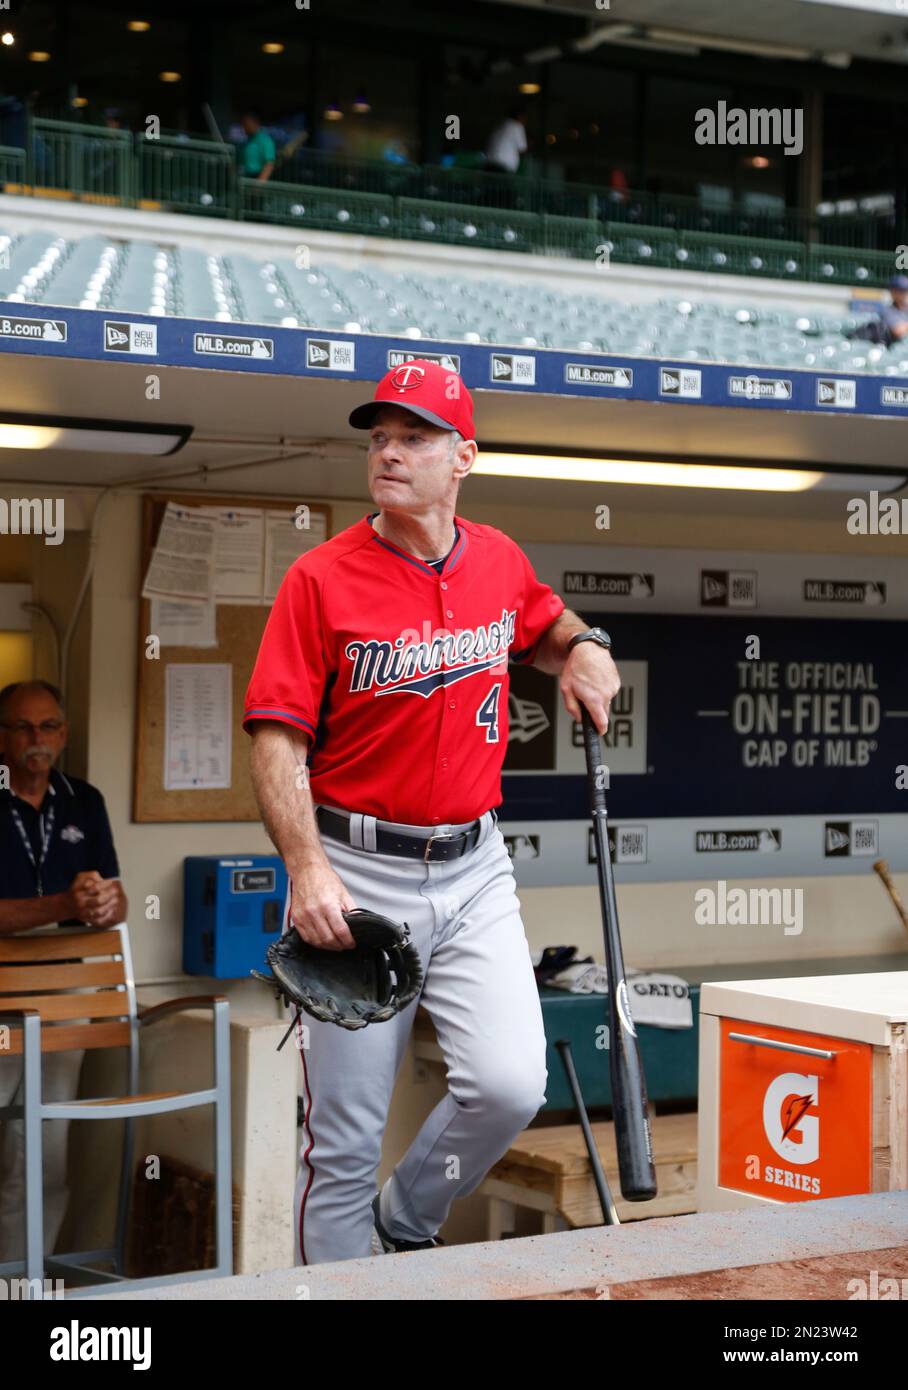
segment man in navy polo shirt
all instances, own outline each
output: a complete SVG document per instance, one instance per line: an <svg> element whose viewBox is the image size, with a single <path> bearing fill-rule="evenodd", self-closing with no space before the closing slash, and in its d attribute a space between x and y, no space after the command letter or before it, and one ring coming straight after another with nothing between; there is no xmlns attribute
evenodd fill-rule
<svg viewBox="0 0 908 1390"><path fill-rule="evenodd" d="M81 779L67 777L53 766L66 744L68 728L59 690L44 681L26 681L0 689L0 936L56 923L105 928L126 920L127 906L103 796L97 789ZM0 1121L0 1262L24 1257L24 1157L22 1121ZM68 1121L57 1120L44 1125L44 1192L45 1254L53 1251L67 1206L66 1170ZM76 1098L84 1051L74 1050L42 1055L42 1094L47 1101ZM0 1056L0 1107L21 1102L22 1059Z"/></svg>

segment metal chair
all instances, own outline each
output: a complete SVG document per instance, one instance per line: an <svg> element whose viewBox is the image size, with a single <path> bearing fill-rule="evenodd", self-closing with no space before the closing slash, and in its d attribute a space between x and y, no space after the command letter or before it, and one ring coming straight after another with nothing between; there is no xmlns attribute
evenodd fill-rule
<svg viewBox="0 0 908 1390"><path fill-rule="evenodd" d="M149 1285L233 1274L229 1023L228 1000L212 995L177 998L138 1011L127 928L125 923L105 931L57 928L49 932L0 936L0 1024L10 1027L8 1055L24 1055L22 1104L0 1107L0 1119L23 1119L25 1146L25 1277L30 1281L77 1272L92 1274L94 1283ZM205 1105L215 1106L215 1266L206 1269L142 1280L128 1280L124 1272L136 1119ZM110 1248L43 1256L42 1120L126 1120L114 1245ZM213 1086L200 1091L139 1094L139 1031L174 1012L205 1007L213 1011ZM128 1095L55 1102L42 1101L41 1053L121 1047L128 1048ZM23 1273L20 1261L0 1263L0 1275ZM112 1262L114 1273L91 1267Z"/></svg>

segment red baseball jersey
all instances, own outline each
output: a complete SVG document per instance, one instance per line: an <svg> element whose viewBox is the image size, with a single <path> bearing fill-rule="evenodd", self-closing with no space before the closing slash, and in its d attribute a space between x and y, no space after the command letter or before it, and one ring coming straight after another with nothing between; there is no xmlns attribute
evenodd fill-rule
<svg viewBox="0 0 908 1390"><path fill-rule="evenodd" d="M460 536L440 572L376 533L368 516L297 559L284 577L266 626L246 696L244 728L261 718L298 726L310 736L310 788L314 801L396 822L423 826L471 821L502 802L500 774L508 738L508 660L531 663L541 637L564 609L564 601L536 577L528 558L514 541L496 528L455 517Z"/></svg>

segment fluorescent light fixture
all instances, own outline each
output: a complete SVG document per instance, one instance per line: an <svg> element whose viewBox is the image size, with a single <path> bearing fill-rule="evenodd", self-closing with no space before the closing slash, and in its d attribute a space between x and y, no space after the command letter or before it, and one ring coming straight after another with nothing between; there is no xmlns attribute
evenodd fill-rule
<svg viewBox="0 0 908 1390"><path fill-rule="evenodd" d="M690 43L678 41L657 41L649 37L649 32L641 29L630 36L623 36L612 39L612 43L620 47L638 48L647 52L663 52L683 56L699 56L702 51L699 47Z"/></svg>
<svg viewBox="0 0 908 1390"><path fill-rule="evenodd" d="M742 460L688 461L639 458L611 458L589 455L570 455L523 452L513 446L482 448L471 471L475 474L504 477L522 477L548 481L622 484L788 493L814 491L859 491L873 488L885 492L898 490L908 484L905 472L876 474L802 469L797 467L752 465Z"/></svg>
<svg viewBox="0 0 908 1390"><path fill-rule="evenodd" d="M0 448L41 451L49 449L162 456L175 453L188 441L192 432L191 426L112 421L4 412L0 412Z"/></svg>
<svg viewBox="0 0 908 1390"><path fill-rule="evenodd" d="M808 3L820 3L824 5L835 5L839 7L859 11L887 14L897 18L904 18L906 13L905 8L896 0L807 0Z"/></svg>
<svg viewBox="0 0 908 1390"><path fill-rule="evenodd" d="M645 30L646 35L657 41L691 43L700 47L721 51L738 52L755 56L802 61L809 61L813 55L810 49L780 44L687 31L654 26Z"/></svg>
<svg viewBox="0 0 908 1390"><path fill-rule="evenodd" d="M573 41L571 47L574 52L584 53L592 51L605 42L615 41L616 39L633 35L635 31L635 25L627 23L610 24L594 28L586 35Z"/></svg>

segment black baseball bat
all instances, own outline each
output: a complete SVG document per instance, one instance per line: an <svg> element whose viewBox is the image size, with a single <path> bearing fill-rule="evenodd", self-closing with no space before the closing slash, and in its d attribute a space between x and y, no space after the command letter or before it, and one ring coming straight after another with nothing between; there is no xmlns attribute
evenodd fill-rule
<svg viewBox="0 0 908 1390"><path fill-rule="evenodd" d="M599 1199L605 1225L621 1225L596 1145L573 1059L570 1040L560 1039L555 1041L555 1046L561 1057L574 1101L589 1157L592 1175Z"/></svg>
<svg viewBox="0 0 908 1390"><path fill-rule="evenodd" d="M606 963L608 977L609 1061L613 1111L621 1191L626 1201L644 1201L654 1199L657 1191L646 1087L638 1040L631 1013L625 975L612 867L608 843L605 775L600 738L588 710L581 704L582 722L591 813L594 833Z"/></svg>

